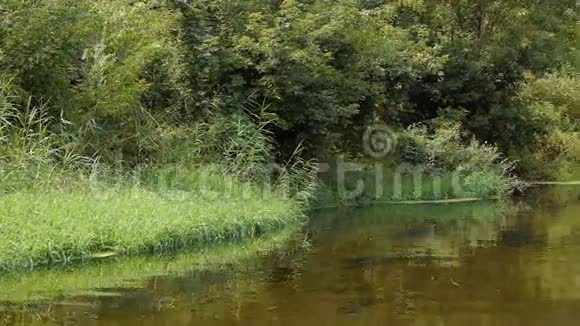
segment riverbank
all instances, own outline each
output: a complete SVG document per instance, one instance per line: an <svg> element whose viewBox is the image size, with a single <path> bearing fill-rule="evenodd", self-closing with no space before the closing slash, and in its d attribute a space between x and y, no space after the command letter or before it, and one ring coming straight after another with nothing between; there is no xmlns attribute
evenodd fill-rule
<svg viewBox="0 0 580 326"><path fill-rule="evenodd" d="M399 310L401 290L417 292L418 311L427 323L440 317L431 315L434 309L444 304L449 320L462 320L464 304L468 302L469 308L484 305L474 318L488 319L490 309L503 310L502 295L511 293L527 305L516 312L532 309L561 320L562 307L574 312L573 305L565 305L578 293L573 280L577 270L578 228L578 191L568 187L546 187L529 192L519 210L506 212L493 203L476 202L445 206L438 205L389 207L376 206L354 210L328 210L312 214L309 223L293 235L287 232L291 227L257 239L186 251L173 255L156 255L114 258L79 266L42 270L0 278L0 312L6 324L57 323L91 324L96 320L103 325L126 324L185 324L220 325L238 322L245 324L268 323L274 320L312 324L325 316L336 316L337 323L346 324L355 319L362 324L374 317L396 324L410 312L405 308ZM308 311L313 309L317 316L308 319ZM497 314L506 323L514 319ZM558 201L565 197L570 198L567 204ZM547 301L552 302L547 308L540 308ZM556 275L544 271L562 271ZM361 284L370 291L361 291ZM544 286L537 286L539 279Z"/></svg>
<svg viewBox="0 0 580 326"><path fill-rule="evenodd" d="M206 246L193 250L160 255L141 255L130 257L114 258L73 266L67 266L60 268L42 269L28 273L0 276L0 303L19 304L41 302L53 300L57 296L75 296L98 295L103 296L116 294L104 289L115 289L138 288L145 286L149 279L158 276L191 274L195 273L246 270L258 268L257 262L259 258L287 247L290 252L296 247L294 240L303 224L295 223L286 227L282 230L273 232L263 237L249 239L212 246Z"/></svg>
<svg viewBox="0 0 580 326"><path fill-rule="evenodd" d="M61 185L50 183L42 187L12 191L0 196L0 234L3 240L0 244L0 271L6 272L73 263L106 257L171 252L179 249L256 237L298 222L302 219L305 203L279 188L266 189L250 182L243 182L236 178L203 169L181 171L177 175L171 170L161 173L149 172L130 182L94 181L88 180L60 181ZM404 178L403 187L404 193L414 190L414 183ZM418 196L402 203L423 203ZM315 208L323 202L315 201L308 208ZM446 199L445 202L465 201L465 199ZM333 205L341 202L332 198ZM426 182L424 190L431 189ZM392 193L386 190L385 195Z"/></svg>
<svg viewBox="0 0 580 326"><path fill-rule="evenodd" d="M258 236L298 221L302 215L300 202L273 192L268 193L250 184L237 183L229 192L209 188L203 192L168 191L155 191L142 187L112 187L107 189L85 190L74 189L46 191L42 190L13 192L0 196L0 270L12 271L85 260L102 256L166 252L196 245L203 245Z"/></svg>

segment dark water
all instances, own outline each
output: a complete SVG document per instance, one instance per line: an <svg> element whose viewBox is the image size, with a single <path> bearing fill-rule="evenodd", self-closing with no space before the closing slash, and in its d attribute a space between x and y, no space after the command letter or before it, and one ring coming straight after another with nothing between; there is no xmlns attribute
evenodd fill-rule
<svg viewBox="0 0 580 326"><path fill-rule="evenodd" d="M6 302L0 310L0 324L15 325L202 325L384 325L578 325L580 317L580 189L576 187L554 187L536 190L515 206L490 203L404 206L380 206L346 211L326 210L313 213L309 225L274 250L258 254L242 267L230 263L219 269L197 269L198 260L185 261L179 274L170 268L172 259L162 263L165 269L157 269L158 262L143 261L124 267L108 267L107 263L91 271L68 272L67 276L42 274L30 280L24 278L13 284L15 303L0 294ZM125 282L109 283L103 280L94 289L83 294L57 290L54 298L34 303L23 301L23 292L45 282L54 284L56 289L66 282L68 291L75 288L74 281L87 285L108 273L119 275L132 270L137 274L148 267L154 274L138 280L130 280L132 273L123 276ZM85 274L75 280L74 273Z"/></svg>

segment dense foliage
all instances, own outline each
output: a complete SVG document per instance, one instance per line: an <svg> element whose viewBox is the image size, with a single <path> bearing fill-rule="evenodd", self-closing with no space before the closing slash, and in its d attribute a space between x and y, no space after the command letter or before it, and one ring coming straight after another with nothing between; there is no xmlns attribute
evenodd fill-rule
<svg viewBox="0 0 580 326"><path fill-rule="evenodd" d="M290 160L299 144L310 157L360 152L362 132L378 120L396 129L434 120L445 120L458 127L459 141L468 146L473 137L494 146L505 156L517 161L515 171L524 176L536 178L558 178L579 158L576 131L579 80L573 65L576 58L575 40L577 15L574 1L434 0L93 0L1 0L0 5L0 106L21 111L41 107L43 118L51 120L47 134L60 137L55 147L105 162L123 162L131 165L192 159L216 162L216 157L245 166L271 160ZM267 138L255 139L254 128ZM2 116L14 126L14 116ZM216 145L223 139L230 145Z"/></svg>

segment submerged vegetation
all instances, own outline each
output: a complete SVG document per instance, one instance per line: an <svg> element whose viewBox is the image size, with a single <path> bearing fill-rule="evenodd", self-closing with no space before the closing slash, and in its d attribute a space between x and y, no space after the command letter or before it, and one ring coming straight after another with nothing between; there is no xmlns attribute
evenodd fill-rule
<svg viewBox="0 0 580 326"><path fill-rule="evenodd" d="M551 2L490 0L485 2L424 0L387 1L361 0L210 0L188 1L158 0L72 0L54 1L3 0L0 4L0 236L0 268L7 270L86 258L105 251L124 253L156 252L184 246L256 235L296 221L315 195L317 181L315 161L337 157L380 164L394 170L405 164L443 180L440 185L429 180L417 192L417 181L402 180L403 189L391 189L388 199L406 200L469 197L501 197L523 187L521 180L556 180L567 177L580 158L580 145L577 132L579 78L575 68L577 15L574 0ZM377 123L392 131L397 143L388 155L370 159L363 154L363 133ZM462 194L452 192L453 183L452 176L460 176ZM373 195L363 192L355 196L380 199L375 188Z"/></svg>

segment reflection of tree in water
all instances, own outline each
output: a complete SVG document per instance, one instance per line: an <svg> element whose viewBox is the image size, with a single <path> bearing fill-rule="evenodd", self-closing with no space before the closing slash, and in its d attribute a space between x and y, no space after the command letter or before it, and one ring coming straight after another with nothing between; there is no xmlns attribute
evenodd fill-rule
<svg viewBox="0 0 580 326"><path fill-rule="evenodd" d="M576 185L564 186L552 185L554 186L547 185L541 186L532 187L527 191L526 196L523 201L532 208L544 211L550 211L555 213L563 207L577 203L580 201L580 186Z"/></svg>
<svg viewBox="0 0 580 326"><path fill-rule="evenodd" d="M341 303L338 308L339 312L351 314L368 314L374 309L382 311L389 316L386 320L394 320L410 315L419 315L419 319L453 325L458 319L440 317L470 310L473 316L490 314L487 318L501 320L502 315L516 322L521 321L531 323L541 320L534 312L546 312L546 302L568 298L577 299L580 292L579 283L575 275L580 275L580 269L572 252L579 249L580 221L573 216L580 216L578 206L550 214L540 210L501 215L494 219L481 219L466 217L439 219L424 218L387 220L373 219L361 221L364 217L358 214L357 221L351 221L347 226L358 225L354 235L342 231L347 228L339 224L340 236L326 237L328 250L317 248L321 255L327 254L343 260L342 268L348 271L350 280L357 286L344 285L341 293L349 293L353 298ZM558 309L570 316L580 305L565 301ZM554 245L569 240L572 234L576 245L554 249ZM521 310L531 309L532 313L522 315ZM563 284L574 282L566 289ZM362 233L368 237L361 241ZM446 307L446 311L441 311L440 307Z"/></svg>

